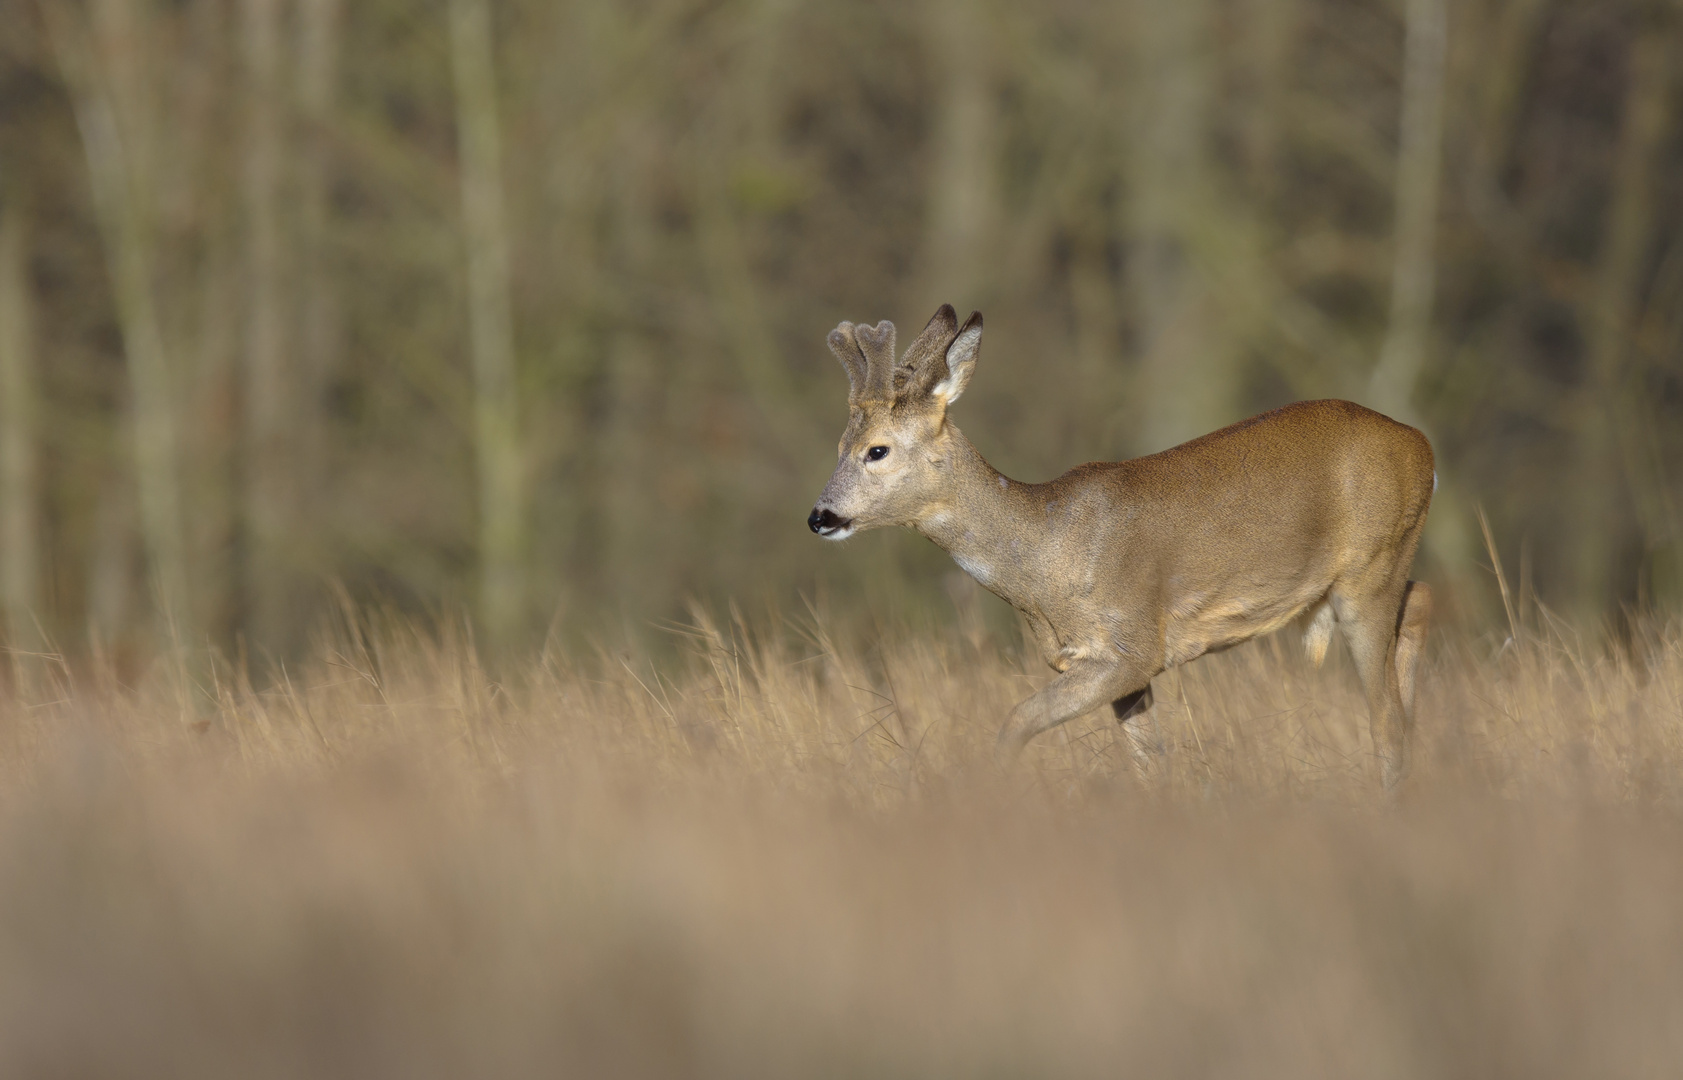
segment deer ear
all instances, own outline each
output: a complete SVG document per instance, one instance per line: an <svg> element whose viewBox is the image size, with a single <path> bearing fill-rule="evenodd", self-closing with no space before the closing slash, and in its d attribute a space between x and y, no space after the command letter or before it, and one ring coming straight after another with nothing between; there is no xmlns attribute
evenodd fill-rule
<svg viewBox="0 0 1683 1080"><path fill-rule="evenodd" d="M948 407L959 398L967 386L974 371L982 334L983 320L980 312L972 312L945 353L946 376L932 388L931 394Z"/></svg>
<svg viewBox="0 0 1683 1080"><path fill-rule="evenodd" d="M946 376L945 352L957 332L958 322L954 309L948 304L942 304L918 336L907 349L896 372L896 396L912 398L926 396L931 392L935 383Z"/></svg>

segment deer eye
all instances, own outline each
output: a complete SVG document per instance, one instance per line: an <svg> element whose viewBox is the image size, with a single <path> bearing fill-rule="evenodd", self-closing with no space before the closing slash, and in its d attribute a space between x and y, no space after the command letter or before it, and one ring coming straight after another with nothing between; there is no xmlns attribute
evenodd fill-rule
<svg viewBox="0 0 1683 1080"><path fill-rule="evenodd" d="M868 448L865 456L867 461L877 461L881 460L887 456L889 452L889 447L881 445Z"/></svg>

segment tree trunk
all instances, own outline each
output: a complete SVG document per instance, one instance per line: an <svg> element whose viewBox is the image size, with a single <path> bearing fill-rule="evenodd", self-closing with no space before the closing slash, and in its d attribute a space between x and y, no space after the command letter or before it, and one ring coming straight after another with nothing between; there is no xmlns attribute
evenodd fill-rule
<svg viewBox="0 0 1683 1080"><path fill-rule="evenodd" d="M1240 119L1239 138L1247 185L1264 217L1272 210L1271 204L1279 192L1281 153L1281 118L1285 112L1293 51L1302 16L1300 0L1245 0L1237 9L1241 39L1237 63L1244 79L1246 99L1238 108Z"/></svg>
<svg viewBox="0 0 1683 1080"><path fill-rule="evenodd" d="M933 141L934 158L924 215L926 226L922 302L915 305L919 330L925 309L932 312L940 303L952 303L963 314L984 304L988 242L997 232L995 107L991 97L991 61L986 22L977 5L960 0L933 0L927 13L926 34L937 75Z"/></svg>
<svg viewBox="0 0 1683 1080"><path fill-rule="evenodd" d="M290 366L281 202L285 115L281 65L281 0L241 0L242 32L247 98L243 176L246 248L247 294L243 372L243 516L244 556L241 574L245 604L244 623L249 638L261 646L279 647L286 634L288 598L296 593L286 561L287 534L296 508L290 482L295 373Z"/></svg>
<svg viewBox="0 0 1683 1080"><path fill-rule="evenodd" d="M130 643L135 571L139 561L138 552L143 543L137 543L134 486L128 476L114 472L101 479L93 520L93 533L86 569L86 615L89 640L96 654L110 650L114 658L131 653Z"/></svg>
<svg viewBox="0 0 1683 1080"><path fill-rule="evenodd" d="M65 81L71 92L107 258L132 393L133 462L143 538L163 629L181 640L191 640L191 608L176 450L177 442L169 362L153 295L153 238L145 86L138 67L145 53L136 24L135 0L97 0L91 35L79 25L69 5L41 3Z"/></svg>
<svg viewBox="0 0 1683 1080"><path fill-rule="evenodd" d="M1503 175L1509 165L1519 127L1516 121L1524 104L1523 93L1532 69L1538 34L1547 10L1549 0L1511 0L1503 8L1494 30L1494 41L1488 53L1474 58L1480 72L1477 80L1481 88L1478 130L1473 142L1472 155L1475 181L1485 189L1474 193L1476 198L1497 196Z"/></svg>
<svg viewBox="0 0 1683 1080"><path fill-rule="evenodd" d="M1630 465L1642 455L1628 429L1640 415L1629 368L1630 334L1640 306L1645 263L1652 242L1654 167L1668 130L1671 40L1663 25L1649 24L1639 31L1630 54L1623 116L1610 184L1609 206L1602 246L1583 320L1588 341L1588 367L1579 405L1577 508L1573 516L1579 531L1574 603L1582 618L1602 616L1621 600L1634 599L1635 572L1621 582L1619 562L1632 543L1629 500L1642 494L1633 490Z"/></svg>
<svg viewBox="0 0 1683 1080"><path fill-rule="evenodd" d="M1128 142L1129 286L1132 316L1141 350L1140 452L1160 450L1239 418L1236 353L1224 336L1199 257L1200 232L1220 209L1212 186L1208 144L1215 79L1211 4L1206 0L1180 0L1172 5L1135 0L1133 25L1135 46L1131 136Z"/></svg>
<svg viewBox="0 0 1683 1080"><path fill-rule="evenodd" d="M490 18L486 0L450 0L451 59L455 82L475 403L474 411L480 510L480 615L492 639L507 640L524 618L524 567L526 512L520 447L511 301L509 290L510 256L503 197L500 142Z"/></svg>
<svg viewBox="0 0 1683 1080"><path fill-rule="evenodd" d="M1435 279L1435 247L1441 165L1446 27L1446 0L1408 0L1400 141L1396 173L1393 271L1388 331L1371 379L1370 396L1379 411L1414 423L1413 396L1424 361L1430 331Z"/></svg>
<svg viewBox="0 0 1683 1080"><path fill-rule="evenodd" d="M298 160L298 237L296 250L297 322L294 407L294 480L300 490L314 492L328 488L331 444L325 404L340 363L341 309L336 297L340 284L330 249L331 212L329 195L333 164L329 135L337 93L342 0L300 0L296 74L297 100L302 126ZM331 525L302 499L296 508L295 529L317 546ZM298 552L296 561L313 569L320 566L320 553Z"/></svg>
<svg viewBox="0 0 1683 1080"><path fill-rule="evenodd" d="M1366 402L1382 413L1433 433L1413 402L1430 344L1436 284L1436 256L1439 189L1441 184L1448 27L1446 0L1407 0L1399 136L1395 175L1391 293L1387 331L1367 386ZM1423 538L1424 550L1448 578L1451 597L1467 602L1481 590L1471 570L1472 531L1459 486L1453 473L1445 477L1434 501Z"/></svg>
<svg viewBox="0 0 1683 1080"><path fill-rule="evenodd" d="M733 174L746 161L765 169L778 169L776 90L772 83L773 63L788 4L786 0L759 0L748 22L753 28L738 45L740 57L723 81L708 119L710 137L699 140L694 195L696 235L724 348L735 356L744 391L755 406L775 444L775 468L789 469L809 458L811 433L787 359L779 349L760 281L756 279L752 257L750 224L732 191ZM668 396L698 374L690 364L669 376Z"/></svg>
<svg viewBox="0 0 1683 1080"><path fill-rule="evenodd" d="M40 646L36 625L39 601L35 366L31 323L32 304L27 229L23 209L10 197L0 207L0 606L4 611L8 641L14 648L31 649Z"/></svg>
<svg viewBox="0 0 1683 1080"><path fill-rule="evenodd" d="M1127 415L1122 406L1126 398L1120 334L1120 290L1108 260L1113 215L1096 212L1081 217L1094 219L1073 222L1068 284L1074 323L1072 333L1075 367L1081 390L1077 404L1083 409L1079 419L1085 435L1075 437L1075 447L1059 446L1059 453L1110 459L1125 456L1131 448L1124 436Z"/></svg>

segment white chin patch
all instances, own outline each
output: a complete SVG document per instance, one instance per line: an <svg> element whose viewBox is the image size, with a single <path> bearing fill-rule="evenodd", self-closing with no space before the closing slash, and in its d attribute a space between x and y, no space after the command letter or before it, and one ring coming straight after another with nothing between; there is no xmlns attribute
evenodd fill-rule
<svg viewBox="0 0 1683 1080"><path fill-rule="evenodd" d="M839 541L847 539L856 532L852 524L830 531L821 532L820 536L826 540Z"/></svg>

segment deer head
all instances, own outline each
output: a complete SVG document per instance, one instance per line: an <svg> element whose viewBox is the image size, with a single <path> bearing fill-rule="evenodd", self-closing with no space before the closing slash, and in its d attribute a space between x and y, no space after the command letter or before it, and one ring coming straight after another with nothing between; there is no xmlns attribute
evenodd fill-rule
<svg viewBox="0 0 1683 1080"><path fill-rule="evenodd" d="M849 421L838 446L838 465L807 521L812 531L828 539L842 540L863 529L889 525L912 525L940 509L949 491L950 433L946 417L948 407L961 396L974 370L982 331L982 315L975 311L960 328L953 307L943 304L897 362L895 325L885 320L874 326L842 322L828 337L828 344L850 376Z"/></svg>

